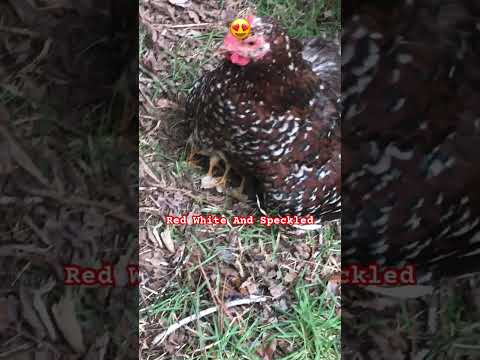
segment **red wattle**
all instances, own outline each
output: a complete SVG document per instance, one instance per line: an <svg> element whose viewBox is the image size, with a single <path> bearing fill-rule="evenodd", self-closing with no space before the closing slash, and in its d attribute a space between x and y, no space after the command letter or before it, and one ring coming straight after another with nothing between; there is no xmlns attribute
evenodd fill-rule
<svg viewBox="0 0 480 360"><path fill-rule="evenodd" d="M250 59L246 57L244 57L238 54L234 53L233 53L230 58L231 62L238 65L243 66L247 65L250 61Z"/></svg>

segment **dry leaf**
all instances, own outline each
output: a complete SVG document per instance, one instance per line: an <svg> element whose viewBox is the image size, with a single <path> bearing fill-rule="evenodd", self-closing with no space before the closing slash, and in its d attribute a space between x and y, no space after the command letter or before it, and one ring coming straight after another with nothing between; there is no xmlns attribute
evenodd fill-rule
<svg viewBox="0 0 480 360"><path fill-rule="evenodd" d="M33 303L32 295L29 289L23 286L20 286L19 294L20 296L20 300L22 307L22 315L25 320L31 325L37 337L41 339L45 337L46 331L43 325L34 308Z"/></svg>
<svg viewBox="0 0 480 360"><path fill-rule="evenodd" d="M108 344L110 341L110 335L107 331L107 333L104 333L101 337L96 339L95 343L92 344L86 356L85 355L85 360L103 360L105 357L107 349Z"/></svg>
<svg viewBox="0 0 480 360"><path fill-rule="evenodd" d="M166 228L161 234L161 238L163 243L167 249L170 253L175 253L175 245L173 240L172 239L171 232L170 228Z"/></svg>
<svg viewBox="0 0 480 360"><path fill-rule="evenodd" d="M61 330L64 337L73 349L78 353L85 353L85 348L82 331L75 312L75 305L70 293L68 293L62 297L60 301L52 306L52 312L58 327Z"/></svg>
<svg viewBox="0 0 480 360"><path fill-rule="evenodd" d="M240 288L241 290L243 289L247 290L248 295L255 295L259 293L258 289L258 285L254 282L252 278L251 277L241 284Z"/></svg>
<svg viewBox="0 0 480 360"><path fill-rule="evenodd" d="M150 270L157 270L162 267L163 267L169 264L165 261L165 259L161 254L157 252L152 257L144 259L146 260L144 261L148 263L152 266L150 267L149 268L148 264L143 264L144 267L146 267Z"/></svg>
<svg viewBox="0 0 480 360"><path fill-rule="evenodd" d="M269 291L273 298L274 299L276 299L282 296L285 292L285 288L281 285L276 285L269 287Z"/></svg>
<svg viewBox="0 0 480 360"><path fill-rule="evenodd" d="M12 300L14 300L14 298L10 296L11 297L4 297L0 298L0 333L4 331L8 328L10 323L14 320L13 316L16 315L12 310Z"/></svg>
<svg viewBox="0 0 480 360"><path fill-rule="evenodd" d="M201 22L199 16L193 11L188 11L189 18L190 17L193 21L193 22L197 24Z"/></svg>
<svg viewBox="0 0 480 360"><path fill-rule="evenodd" d="M131 281L135 281L137 279L130 278L128 270L127 271L128 267L136 262L136 255L133 255L138 253L138 242L131 242L128 249L125 254L121 255L115 266L115 277L117 286L125 286L129 285Z"/></svg>
<svg viewBox="0 0 480 360"><path fill-rule="evenodd" d="M1 142L0 145L0 173L1 175L5 175L10 173L13 171L14 167L13 168L12 158L8 144L5 142Z"/></svg>
<svg viewBox="0 0 480 360"><path fill-rule="evenodd" d="M50 351L46 349L36 349L34 357L34 360L49 360L53 358L54 356L54 354ZM29 357L26 359L31 359L31 357Z"/></svg>
<svg viewBox="0 0 480 360"><path fill-rule="evenodd" d="M139 244L144 244L147 240L148 242L149 237L146 229L142 228L143 229L139 229Z"/></svg>
<svg viewBox="0 0 480 360"><path fill-rule="evenodd" d="M55 284L55 281L49 281L40 289L33 291L33 305L42 322L47 330L49 336L52 341L57 341L57 334L49 312L47 310L44 300L42 299L42 295L52 290Z"/></svg>
<svg viewBox="0 0 480 360"><path fill-rule="evenodd" d="M0 134L4 137L8 144L12 158L17 162L17 164L23 168L45 186L49 186L49 182L44 176L39 169L35 164L27 153L11 134L9 130L6 125L3 125L8 123L9 115L4 107L0 107Z"/></svg>
<svg viewBox="0 0 480 360"><path fill-rule="evenodd" d="M286 273L283 279L287 284L293 282L297 277L298 276L296 272L292 271L287 273Z"/></svg>
<svg viewBox="0 0 480 360"><path fill-rule="evenodd" d="M261 356L262 360L272 360L275 358L274 355L275 352L277 347L277 343L276 338L269 343L269 344L259 351L259 355Z"/></svg>
<svg viewBox="0 0 480 360"><path fill-rule="evenodd" d="M169 2L173 5L180 6L178 7L186 8L192 5L190 0L169 0Z"/></svg>
<svg viewBox="0 0 480 360"><path fill-rule="evenodd" d="M150 227L147 228L148 231L151 236L150 237L151 239L155 239L156 243L158 244L160 248L162 248L164 247L158 230L158 226L152 228Z"/></svg>
<svg viewBox="0 0 480 360"><path fill-rule="evenodd" d="M157 108L161 110L164 109L174 109L178 107L179 106L175 103L165 98L160 98L154 102L156 107Z"/></svg>
<svg viewBox="0 0 480 360"><path fill-rule="evenodd" d="M200 185L202 189L210 189L216 187L217 187L217 179L211 176L207 175L206 175L201 178L201 185Z"/></svg>

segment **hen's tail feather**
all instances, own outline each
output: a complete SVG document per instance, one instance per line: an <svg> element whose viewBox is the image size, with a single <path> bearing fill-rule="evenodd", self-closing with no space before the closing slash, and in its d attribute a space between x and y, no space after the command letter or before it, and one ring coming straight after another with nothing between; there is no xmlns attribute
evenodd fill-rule
<svg viewBox="0 0 480 360"><path fill-rule="evenodd" d="M339 40L337 35L334 40L325 36L323 37L318 37L307 40L304 43L303 58L312 65L312 69L329 88L333 89L338 96L340 92L340 70L341 62L340 58L341 57Z"/></svg>

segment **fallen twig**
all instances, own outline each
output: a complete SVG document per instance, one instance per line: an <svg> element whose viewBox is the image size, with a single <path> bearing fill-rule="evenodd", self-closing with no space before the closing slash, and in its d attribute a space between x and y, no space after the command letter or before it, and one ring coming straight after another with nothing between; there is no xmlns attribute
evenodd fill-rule
<svg viewBox="0 0 480 360"><path fill-rule="evenodd" d="M165 184L165 182L160 180L145 161L142 156L139 157L140 163L140 164L143 169L156 183L157 184Z"/></svg>
<svg viewBox="0 0 480 360"><path fill-rule="evenodd" d="M151 27L155 29L162 28L169 28L173 29L184 28L201 27L205 27L219 25L218 23L192 23L190 24L168 25L169 24L152 24L152 26Z"/></svg>
<svg viewBox="0 0 480 360"><path fill-rule="evenodd" d="M48 54L50 50L53 40L49 37L45 42L43 47L39 54L33 59L34 60L25 66L25 67L18 71L18 74L24 74L30 71L44 59Z"/></svg>
<svg viewBox="0 0 480 360"><path fill-rule="evenodd" d="M152 342L152 347L160 344L170 335L180 328L188 324L193 321L201 319L201 318L214 313L218 311L218 306L213 307L209 308L183 319L176 323L171 325L167 330L161 333L154 338ZM264 302L268 299L265 297L251 295L250 297L242 299L235 300L224 304L224 308L230 308L243 305L248 305L254 303Z"/></svg>
<svg viewBox="0 0 480 360"><path fill-rule="evenodd" d="M147 102L152 109L153 110L158 108L153 104L152 100L147 96L147 95L142 88L143 87L139 87L139 91L143 97Z"/></svg>
<svg viewBox="0 0 480 360"><path fill-rule="evenodd" d="M80 205L99 208L105 210L104 216L110 216L124 221L130 224L138 224L138 219L125 213L125 205L118 205L105 201L98 201L86 199L76 196L72 196L68 197L53 191L37 189L22 187L22 190L26 192L37 196L46 197L53 199L61 203L68 204Z"/></svg>
<svg viewBox="0 0 480 360"><path fill-rule="evenodd" d="M46 245L52 245L45 231L36 226L31 217L28 214L24 216L23 220L37 235Z"/></svg>
<svg viewBox="0 0 480 360"><path fill-rule="evenodd" d="M22 35L37 38L41 37L41 35L40 34L27 29L23 28L14 27L0 26L0 32L4 32L11 33L17 35Z"/></svg>
<svg viewBox="0 0 480 360"><path fill-rule="evenodd" d="M49 182L36 165L34 161L30 157L20 144L10 132L7 126L10 119L10 117L3 105L0 109L0 135L8 142L12 156L19 166L21 167L45 186L50 186Z"/></svg>
<svg viewBox="0 0 480 360"><path fill-rule="evenodd" d="M228 309L226 308L225 304L215 292L212 287L209 279L202 265L200 257L199 259L198 257L197 261L199 265L199 268L205 280L208 289L213 299L217 305L217 306L221 307L222 311L222 318L224 314L229 315ZM221 326L223 326L223 317L221 323L220 321ZM223 331L223 328L220 330Z"/></svg>

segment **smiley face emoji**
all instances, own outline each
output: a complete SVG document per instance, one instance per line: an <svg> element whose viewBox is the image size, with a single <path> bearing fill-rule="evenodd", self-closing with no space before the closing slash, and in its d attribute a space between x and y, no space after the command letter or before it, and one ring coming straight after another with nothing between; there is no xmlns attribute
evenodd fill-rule
<svg viewBox="0 0 480 360"><path fill-rule="evenodd" d="M232 35L238 39L242 40L248 37L250 33L251 29L250 23L245 19L241 18L238 18L233 21L230 26L230 31Z"/></svg>

